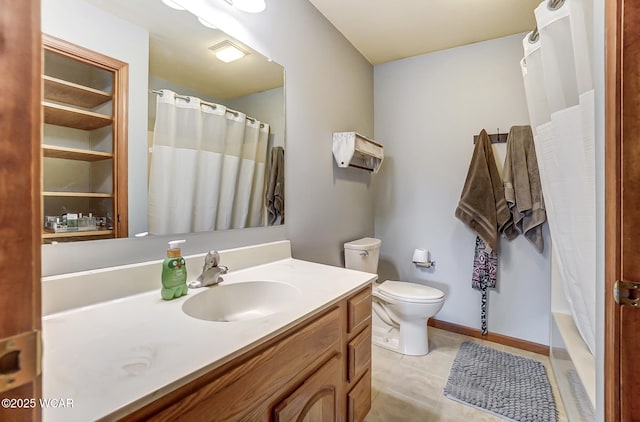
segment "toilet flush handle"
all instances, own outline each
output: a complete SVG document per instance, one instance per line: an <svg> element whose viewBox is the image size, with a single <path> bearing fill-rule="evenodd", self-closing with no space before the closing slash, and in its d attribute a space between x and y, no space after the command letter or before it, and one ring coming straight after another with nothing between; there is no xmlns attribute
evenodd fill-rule
<svg viewBox="0 0 640 422"><path fill-rule="evenodd" d="M360 256L365 257L369 256L369 255L368 251L364 251L360 253Z"/></svg>

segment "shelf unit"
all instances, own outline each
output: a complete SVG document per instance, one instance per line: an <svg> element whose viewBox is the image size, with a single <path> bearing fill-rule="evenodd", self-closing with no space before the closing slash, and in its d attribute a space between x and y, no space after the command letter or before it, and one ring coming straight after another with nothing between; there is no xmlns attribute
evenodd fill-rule
<svg viewBox="0 0 640 422"><path fill-rule="evenodd" d="M43 191L43 197L67 197L71 198L73 197L90 198L113 198L113 194L104 193L88 192L49 192Z"/></svg>
<svg viewBox="0 0 640 422"><path fill-rule="evenodd" d="M42 151L43 163L43 187L42 194L43 216L59 216L65 213L90 214L105 218L108 223L108 229L55 233L43 226L42 239L45 244L54 241L76 241L109 238L124 237L128 236L127 195L127 125L128 65L118 60L43 33L44 72L42 76L43 86L42 106L44 119Z"/></svg>
<svg viewBox="0 0 640 422"><path fill-rule="evenodd" d="M112 117L107 115L79 109L47 101L43 101L44 121L45 123L84 130L95 130L109 125L113 123Z"/></svg>
<svg viewBox="0 0 640 422"><path fill-rule="evenodd" d="M74 104L80 107L91 108L96 107L112 99L112 94L108 92L91 88L49 76L43 74L43 86L44 90L43 97L53 101L70 104Z"/></svg>
<svg viewBox="0 0 640 422"><path fill-rule="evenodd" d="M83 238L85 237L90 238L98 236L113 236L113 230L97 230L95 231L86 231L54 233L45 231L42 235L43 239L48 239L71 238Z"/></svg>
<svg viewBox="0 0 640 422"><path fill-rule="evenodd" d="M42 144L42 150L43 156L49 158L56 158L73 160L84 161L99 161L113 158L113 153L107 153L98 151L94 151L76 148L63 147L59 146Z"/></svg>

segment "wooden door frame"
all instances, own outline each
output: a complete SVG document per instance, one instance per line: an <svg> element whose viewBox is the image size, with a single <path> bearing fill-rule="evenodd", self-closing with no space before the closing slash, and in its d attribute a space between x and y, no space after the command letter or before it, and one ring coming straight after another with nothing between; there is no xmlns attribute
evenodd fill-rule
<svg viewBox="0 0 640 422"><path fill-rule="evenodd" d="M0 321L0 339L41 329L41 204L40 197L41 175L40 163L41 113L41 59L40 0L15 1L11 0L0 0L0 79L0 180L0 264L5 270L0 279L0 307L2 311ZM42 377L38 376L33 381L0 394L0 398L24 398L37 400L42 397ZM0 407L0 420L7 421L30 420L41 421L41 409L37 405L33 408L15 409Z"/></svg>
<svg viewBox="0 0 640 422"><path fill-rule="evenodd" d="M619 210L620 206L620 122L621 118L620 95L621 82L620 67L620 18L619 13L621 0L607 0L605 7L605 246L604 250L605 276L604 369L604 421L620 421L619 360L619 315L615 301L613 289L615 281L619 275L620 250L619 246L620 228Z"/></svg>

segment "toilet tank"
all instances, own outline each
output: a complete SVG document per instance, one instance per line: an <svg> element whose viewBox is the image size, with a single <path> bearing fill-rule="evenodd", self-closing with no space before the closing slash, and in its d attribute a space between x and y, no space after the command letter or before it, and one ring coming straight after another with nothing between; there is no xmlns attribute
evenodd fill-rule
<svg viewBox="0 0 640 422"><path fill-rule="evenodd" d="M345 258L345 267L347 268L376 274L378 265L380 245L382 240L374 238L367 237L361 239L355 240L344 244Z"/></svg>

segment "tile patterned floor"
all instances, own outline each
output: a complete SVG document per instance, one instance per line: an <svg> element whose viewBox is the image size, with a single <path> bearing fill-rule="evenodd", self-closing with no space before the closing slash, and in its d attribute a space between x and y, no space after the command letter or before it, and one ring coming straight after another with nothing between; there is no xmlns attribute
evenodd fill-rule
<svg viewBox="0 0 640 422"><path fill-rule="evenodd" d="M559 412L559 422L567 422L563 405L560 399L556 382L551 369L551 365L548 357L534 353L429 327L430 354L416 357L398 354L374 345L372 359L372 408L364 421L369 422L491 422L504 420L488 413L454 401L445 397L443 392L451 366L461 344L465 341L477 342L496 349L523 356L541 361L546 367Z"/></svg>

